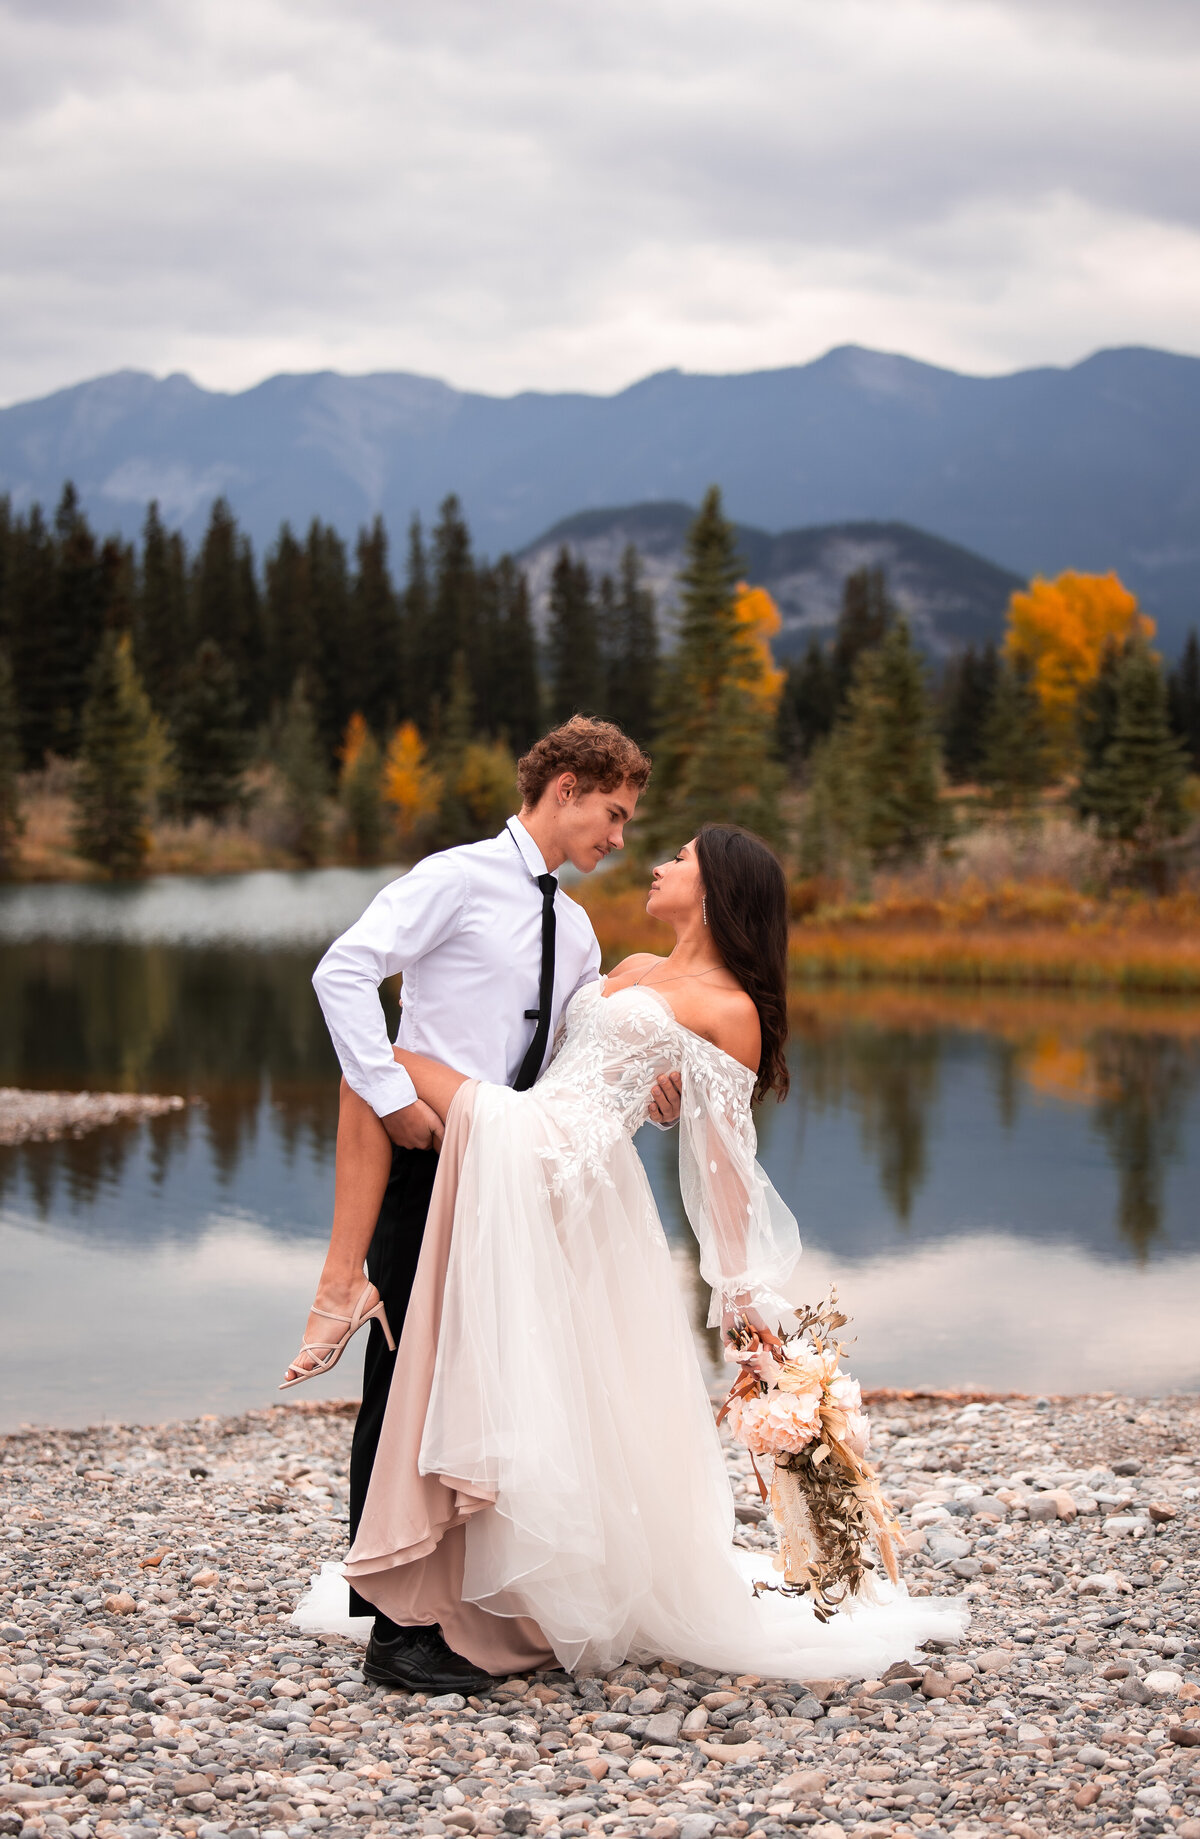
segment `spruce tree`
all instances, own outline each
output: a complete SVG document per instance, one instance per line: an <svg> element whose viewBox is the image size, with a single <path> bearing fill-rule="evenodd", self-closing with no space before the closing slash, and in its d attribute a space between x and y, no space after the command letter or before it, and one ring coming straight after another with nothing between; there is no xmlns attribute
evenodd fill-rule
<svg viewBox="0 0 1200 1839"><path fill-rule="evenodd" d="M431 706L435 697L436 660L432 629L432 601L428 560L420 518L413 517L409 529L405 588L402 595L402 627L404 646L403 718L414 722L425 734L431 731Z"/></svg>
<svg viewBox="0 0 1200 1839"><path fill-rule="evenodd" d="M1076 723L1080 761L1080 772L1073 799L1076 814L1083 819L1100 818L1100 808L1093 802L1092 789L1099 781L1109 749L1115 739L1119 707L1119 686L1121 670L1127 654L1125 645L1110 640L1103 649L1097 674L1080 694L1076 709Z"/></svg>
<svg viewBox="0 0 1200 1839"><path fill-rule="evenodd" d="M834 674L825 650L818 639L813 636L801 658L789 661L780 701L777 726L779 752L790 772L800 772L816 746L830 734L835 719L836 699Z"/></svg>
<svg viewBox="0 0 1200 1839"><path fill-rule="evenodd" d="M1040 704L1027 670L1007 660L1000 667L983 727L981 757L975 775L989 790L993 803L1001 810L1028 809L1050 778L1049 741Z"/></svg>
<svg viewBox="0 0 1200 1839"><path fill-rule="evenodd" d="M56 569L54 543L39 506L33 505L26 517L16 519L11 530L6 581L9 645L20 718L24 760L27 767L41 767L58 740L55 638Z"/></svg>
<svg viewBox="0 0 1200 1839"><path fill-rule="evenodd" d="M240 802L248 756L245 717L233 668L211 638L201 643L189 665L181 672L171 727L176 777L175 802L184 819L196 817L218 820Z"/></svg>
<svg viewBox="0 0 1200 1839"><path fill-rule="evenodd" d="M433 575L427 628L421 648L425 680L421 690L427 706L416 711L417 724L424 729L433 717L440 721L452 692L451 680L459 655L466 663L473 700L487 700L482 678L486 667L479 659L477 640L478 583L470 536L457 496L451 495L444 499L432 537Z"/></svg>
<svg viewBox="0 0 1200 1839"><path fill-rule="evenodd" d="M664 848L688 839L705 820L744 821L774 840L780 833L777 799L782 775L774 756L774 709L768 722L762 720L762 658L747 641L736 612L736 592L741 571L732 527L724 516L718 488L710 489L687 536L687 560L679 579L683 590L677 647L663 675L662 709L647 822L642 831L649 848ZM729 759L730 769L722 774L721 757Z"/></svg>
<svg viewBox="0 0 1200 1839"><path fill-rule="evenodd" d="M20 798L20 775L22 759L19 719L13 673L7 647L0 644L0 878L8 878L13 874L24 823Z"/></svg>
<svg viewBox="0 0 1200 1839"><path fill-rule="evenodd" d="M960 784L974 780L980 773L985 751L984 732L997 684L999 665L994 645L990 643L979 653L973 644L948 662L940 696L940 725L947 778L953 783Z"/></svg>
<svg viewBox="0 0 1200 1839"><path fill-rule="evenodd" d="M895 612L887 595L885 571L881 568L862 567L846 577L832 650L831 659L836 705L839 712L845 707L854 679L859 657L881 644Z"/></svg>
<svg viewBox="0 0 1200 1839"><path fill-rule="evenodd" d="M302 862L312 866L319 859L324 835L325 802L328 790L327 758L304 677L298 676L289 695L276 743L275 756L283 785L290 847Z"/></svg>
<svg viewBox="0 0 1200 1839"><path fill-rule="evenodd" d="M348 629L348 653L345 666L345 693L352 709L361 711L372 733L389 732L399 718L403 700L402 675L403 667L400 613L388 561L388 539L382 519L377 516L369 529L360 530L356 547L355 568L351 587Z"/></svg>
<svg viewBox="0 0 1200 1839"><path fill-rule="evenodd" d="M552 571L547 638L549 673L550 716L553 723L566 722L574 713L596 714L604 699L597 614L589 572L583 559L576 561L565 546L561 548Z"/></svg>
<svg viewBox="0 0 1200 1839"><path fill-rule="evenodd" d="M266 691L266 627L250 541L240 531L226 499L218 498L212 506L209 523L194 565L192 584L192 628L196 643L212 638L234 669L248 719L263 707Z"/></svg>
<svg viewBox="0 0 1200 1839"><path fill-rule="evenodd" d="M898 864L917 856L943 833L939 793L939 752L923 665L904 618L892 622L880 646L860 653L849 698L848 729L860 806L856 820L860 841L876 866Z"/></svg>
<svg viewBox="0 0 1200 1839"><path fill-rule="evenodd" d="M143 529L141 555L135 592L133 627L135 662L153 704L160 714L168 714L174 703L181 673L194 648L189 625L186 548L181 536L164 528L156 500L149 505Z"/></svg>
<svg viewBox="0 0 1200 1839"><path fill-rule="evenodd" d="M320 644L313 613L307 556L286 521L265 561L265 710L283 712L297 678L313 679L319 670Z"/></svg>
<svg viewBox="0 0 1200 1839"><path fill-rule="evenodd" d="M1126 844L1149 857L1167 840L1179 834L1186 825L1185 786L1188 760L1183 745L1171 731L1166 689L1159 662L1144 643L1136 642L1129 646L1118 668L1116 680L1116 713L1112 739L1099 763L1085 769L1082 793L1089 810L1096 814L1102 834Z"/></svg>
<svg viewBox="0 0 1200 1839"><path fill-rule="evenodd" d="M150 847L149 808L159 747L158 726L134 662L130 635L109 631L102 640L91 674L90 692L82 714L80 754L76 787L76 846L80 854L114 877L131 876L141 868Z"/></svg>
<svg viewBox="0 0 1200 1839"><path fill-rule="evenodd" d="M317 638L317 671L315 680L310 676L308 686L327 759L332 762L340 738L354 706L350 698L353 646L348 634L350 590L345 546L336 529L313 518L305 542L305 577L309 616Z"/></svg>
<svg viewBox="0 0 1200 1839"><path fill-rule="evenodd" d="M509 556L502 556L494 571L498 616L495 653L492 666L495 682L495 700L498 713L495 733L506 740L518 755L525 752L542 732L541 697L536 644L526 577Z"/></svg>
<svg viewBox="0 0 1200 1839"><path fill-rule="evenodd" d="M81 714L88 695L90 672L106 621L106 585L95 540L72 484L66 483L57 509L54 528L55 584L52 603L50 640L54 659L55 698L52 747L57 752L72 757L79 747Z"/></svg>
<svg viewBox="0 0 1200 1839"><path fill-rule="evenodd" d="M599 619L604 668L603 714L645 748L653 743L657 715L659 658L657 620L653 594L643 585L641 562L634 544L628 544L623 552L616 584L606 575L601 582Z"/></svg>
<svg viewBox="0 0 1200 1839"><path fill-rule="evenodd" d="M361 712L355 711L347 725L340 750L339 798L342 808L350 851L357 862L370 863L379 860L384 838L383 783L383 758L379 745Z"/></svg>
<svg viewBox="0 0 1200 1839"><path fill-rule="evenodd" d="M1192 772L1200 772L1200 638L1194 628L1190 633L1179 663L1171 673L1169 681L1170 712L1173 730L1186 747Z"/></svg>

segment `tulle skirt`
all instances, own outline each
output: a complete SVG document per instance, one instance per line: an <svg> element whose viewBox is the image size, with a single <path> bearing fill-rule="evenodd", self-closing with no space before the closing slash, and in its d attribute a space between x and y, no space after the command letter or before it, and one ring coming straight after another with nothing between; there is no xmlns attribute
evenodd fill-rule
<svg viewBox="0 0 1200 1839"><path fill-rule="evenodd" d="M929 1638L958 1639L967 1623L961 1605L882 1586L876 1602L859 1601L822 1626L804 1601L752 1593L752 1577L775 1578L769 1560L735 1549L733 1499L724 1454L666 1239L641 1162L626 1134L586 1154L539 1096L481 1084L462 1088L451 1111L430 1218L364 1517L346 1567L360 1593L401 1622L438 1621L455 1649L496 1673L554 1655L565 1668L608 1671L626 1659L687 1661L727 1673L791 1679L875 1676ZM330 1579L300 1612L308 1627L338 1621Z"/></svg>

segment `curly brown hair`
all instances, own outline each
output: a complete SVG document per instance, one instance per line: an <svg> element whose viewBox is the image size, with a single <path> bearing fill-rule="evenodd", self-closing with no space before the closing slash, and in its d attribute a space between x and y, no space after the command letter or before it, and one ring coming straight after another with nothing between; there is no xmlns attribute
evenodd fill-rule
<svg viewBox="0 0 1200 1839"><path fill-rule="evenodd" d="M612 791L627 782L639 793L647 786L652 762L616 724L576 714L537 741L517 764L517 783L526 808L536 806L552 779L567 771L575 774L579 791Z"/></svg>

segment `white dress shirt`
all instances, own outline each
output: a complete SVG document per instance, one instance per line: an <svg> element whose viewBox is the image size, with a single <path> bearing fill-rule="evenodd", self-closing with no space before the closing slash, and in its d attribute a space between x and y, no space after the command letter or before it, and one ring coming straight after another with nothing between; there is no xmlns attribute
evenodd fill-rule
<svg viewBox="0 0 1200 1839"><path fill-rule="evenodd" d="M524 1013L538 1008L543 898L536 879L547 872L542 854L519 819L514 816L496 838L435 853L380 891L357 922L328 949L313 977L315 989L347 1082L382 1117L411 1104L417 1096L409 1075L393 1058L377 989L384 979L403 972L403 1003L398 1045L436 1059L472 1077L512 1085L537 1027ZM600 949L588 916L560 888L555 897L555 976L547 1059L565 1006L580 987L599 976Z"/></svg>

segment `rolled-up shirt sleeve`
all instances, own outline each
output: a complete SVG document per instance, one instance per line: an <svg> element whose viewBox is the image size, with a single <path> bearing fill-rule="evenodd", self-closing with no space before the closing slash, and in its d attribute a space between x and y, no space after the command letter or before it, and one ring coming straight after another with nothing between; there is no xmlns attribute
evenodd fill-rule
<svg viewBox="0 0 1200 1839"><path fill-rule="evenodd" d="M332 944L316 968L313 984L347 1083L382 1118L414 1102L417 1094L407 1073L394 1059L377 990L385 979L407 970L457 931L463 921L469 897L468 875L461 863L446 854L432 856L380 891L357 922Z"/></svg>

